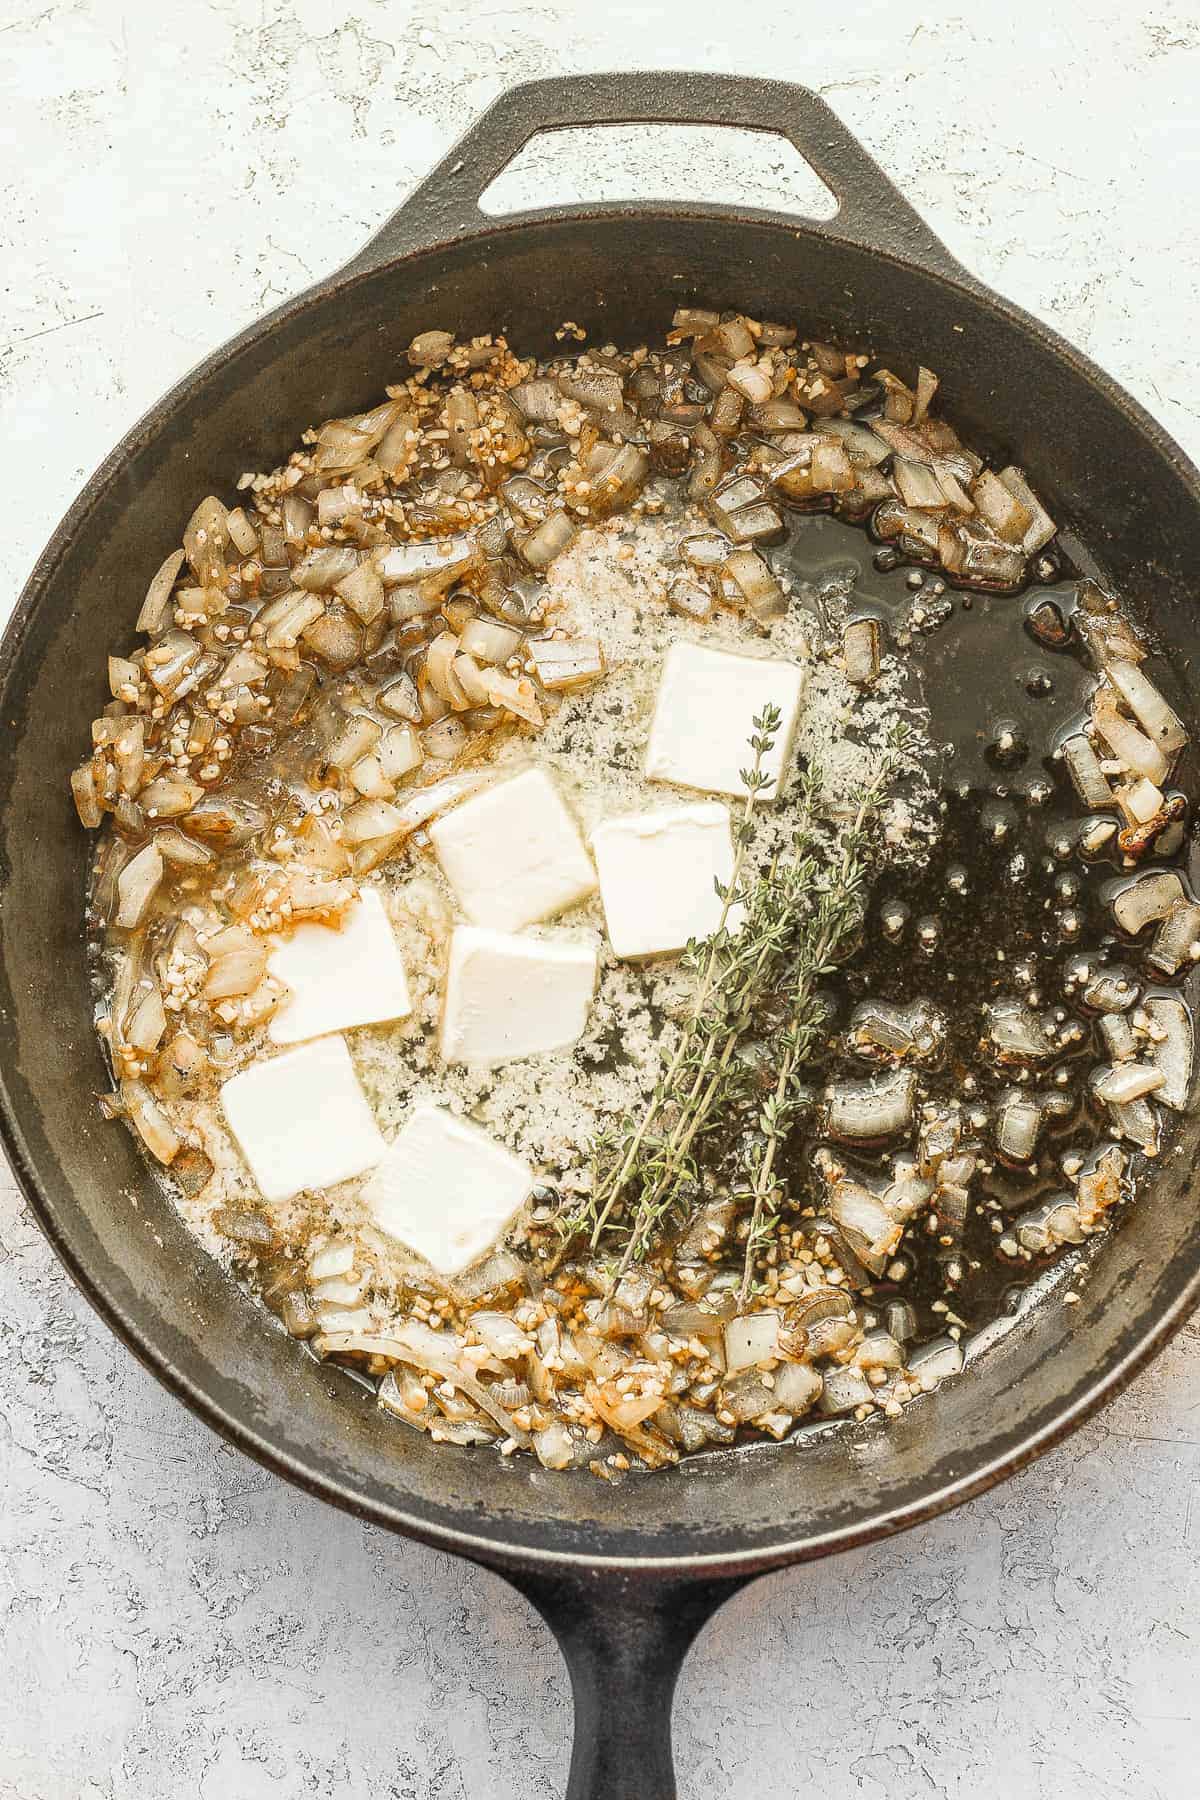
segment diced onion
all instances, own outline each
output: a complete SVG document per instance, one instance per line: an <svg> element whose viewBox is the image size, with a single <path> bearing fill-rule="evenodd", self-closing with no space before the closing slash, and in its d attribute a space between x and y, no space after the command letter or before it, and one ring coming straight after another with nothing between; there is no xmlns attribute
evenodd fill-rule
<svg viewBox="0 0 1200 1800"><path fill-rule="evenodd" d="M164 868L162 856L156 844L151 841L125 865L117 879L118 907L114 923L118 926L127 929L134 929L144 921L162 879Z"/></svg>
<svg viewBox="0 0 1200 1800"><path fill-rule="evenodd" d="M834 1087L829 1094L828 1128L831 1136L846 1141L877 1141L898 1134L910 1125L915 1107L916 1081L911 1071L897 1070L877 1080L859 1084L844 1083Z"/></svg>
<svg viewBox="0 0 1200 1800"><path fill-rule="evenodd" d="M1136 1062L1125 1062L1097 1070L1090 1079L1097 1098L1110 1105L1123 1106L1161 1088L1165 1078L1161 1070L1155 1066Z"/></svg>
<svg viewBox="0 0 1200 1800"><path fill-rule="evenodd" d="M1200 940L1200 905L1186 900L1176 904L1160 925L1148 955L1148 961L1166 974L1175 975L1186 961L1190 960Z"/></svg>
<svg viewBox="0 0 1200 1800"><path fill-rule="evenodd" d="M727 1373L732 1374L778 1356L780 1319L778 1313L766 1311L733 1318L725 1325L724 1340Z"/></svg>
<svg viewBox="0 0 1200 1800"><path fill-rule="evenodd" d="M1183 1000L1173 995L1148 997L1143 1004L1151 1022L1152 1032L1147 1052L1163 1078L1154 1096L1160 1103L1177 1111L1186 1110L1191 1082L1194 1053L1194 1031L1190 1012Z"/></svg>
<svg viewBox="0 0 1200 1800"><path fill-rule="evenodd" d="M1083 733L1079 732L1066 739L1062 745L1063 755L1076 790L1083 804L1093 809L1110 807L1113 802L1113 794L1090 741Z"/></svg>
<svg viewBox="0 0 1200 1800"><path fill-rule="evenodd" d="M1136 935L1148 924L1164 918L1185 899L1182 881L1176 872L1169 870L1143 875L1121 890L1112 901L1112 909L1117 923L1128 935Z"/></svg>
<svg viewBox="0 0 1200 1800"><path fill-rule="evenodd" d="M1108 679L1118 690L1150 739L1166 757L1171 757L1187 744L1188 734L1182 723L1155 686L1136 664L1117 660L1110 663L1106 671Z"/></svg>
<svg viewBox="0 0 1200 1800"><path fill-rule="evenodd" d="M918 1387L924 1392L931 1392L944 1380L960 1372L964 1365L964 1355L961 1345L951 1338L933 1340L912 1353L909 1358L909 1370Z"/></svg>

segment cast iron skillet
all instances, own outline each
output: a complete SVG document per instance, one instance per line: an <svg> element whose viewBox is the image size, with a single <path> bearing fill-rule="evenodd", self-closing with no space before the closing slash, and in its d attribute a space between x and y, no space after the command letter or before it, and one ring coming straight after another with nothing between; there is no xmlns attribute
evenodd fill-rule
<svg viewBox="0 0 1200 1800"><path fill-rule="evenodd" d="M236 471L273 466L309 421L359 408L375 397L415 332L436 325L471 334L505 326L522 349L550 350L562 319L585 322L595 342L656 340L682 300L797 318L813 335L868 342L911 377L914 353L941 374L948 413L967 435L1011 452L1124 593L1151 602L1192 713L1198 712L1191 588L1200 565L1200 485L1195 469L1152 420L1074 349L966 276L819 98L770 80L653 72L536 82L505 94L351 264L220 349L151 411L91 479L38 562L5 638L0 673L4 735L0 753L0 1097L5 1145L30 1206L76 1282L123 1341L201 1418L271 1469L362 1518L476 1560L504 1573L551 1622L569 1663L578 1713L569 1795L666 1800L672 1795L669 1704L688 1643L725 1596L759 1573L893 1533L975 1495L1050 1447L1129 1380L1187 1315L1200 1287L1200 1222L1189 1192L1200 1134L1192 1118L1139 1204L1105 1241L1076 1308L1048 1307L982 1356L974 1370L888 1425L845 1426L807 1443L719 1456L616 1488L400 1433L349 1376L318 1364L279 1331L202 1254L154 1183L127 1133L100 1121L93 1096L107 1085L92 1028L80 924L87 841L74 819L66 785L97 703L105 650L130 636L141 593L199 495L228 492ZM488 222L475 199L537 130L638 120L748 125L788 136L840 201L827 224L729 207L667 204L554 208Z"/></svg>

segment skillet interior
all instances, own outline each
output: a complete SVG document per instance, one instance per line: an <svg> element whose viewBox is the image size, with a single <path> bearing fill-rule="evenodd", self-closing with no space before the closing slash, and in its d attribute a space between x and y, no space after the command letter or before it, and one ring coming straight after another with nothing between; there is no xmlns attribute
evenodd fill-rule
<svg viewBox="0 0 1200 1800"><path fill-rule="evenodd" d="M1049 1442L1127 1376L1192 1302L1200 1275L1200 1222L1189 1194L1200 1129L1193 1118L1143 1201L1104 1243L1078 1307L1049 1307L987 1354L971 1374L915 1406L894 1426L845 1429L823 1442L695 1464L620 1489L430 1442L390 1424L349 1377L318 1365L278 1331L200 1251L150 1177L128 1134L100 1121L92 1100L106 1082L91 1023L79 922L87 846L68 800L67 775L81 754L107 647L129 639L141 592L200 494L224 493L240 469L271 467L308 423L374 399L414 332L434 324L470 333L505 327L520 348L547 351L564 316L587 322L594 341L657 338L682 300L795 317L814 334L867 342L910 376L912 350L942 375L946 412L971 440L1012 450L1052 509L1099 556L1121 591L1151 605L1192 717L1198 707L1190 583L1200 563L1200 494L1193 469L1145 417L1087 364L1009 307L908 265L789 226L674 211L531 222L402 260L293 302L189 377L106 463L39 563L4 652L0 762L0 1063L9 1151L40 1219L84 1289L137 1352L211 1423L279 1471L365 1516L468 1551L606 1559L710 1557L722 1565L811 1554L906 1524L984 1485Z"/></svg>

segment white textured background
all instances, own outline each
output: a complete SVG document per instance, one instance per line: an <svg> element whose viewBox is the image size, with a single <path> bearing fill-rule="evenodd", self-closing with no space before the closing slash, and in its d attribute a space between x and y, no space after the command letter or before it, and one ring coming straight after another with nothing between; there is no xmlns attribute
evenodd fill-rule
<svg viewBox="0 0 1200 1800"><path fill-rule="evenodd" d="M9 524L0 536L0 607L8 606L44 538L94 464L165 386L257 313L347 258L474 113L510 81L578 68L705 65L795 78L819 87L968 266L1090 350L1200 455L1199 21L1193 0L1142 9L1126 0L802 7L450 0L419 7L368 0L0 0L0 472ZM74 1295L0 1172L0 1800L539 1800L562 1791L569 1726L563 1672L547 1633L498 1580L322 1509L217 1443L131 1362ZM762 1582L727 1608L692 1652L675 1712L682 1795L783 1800L811 1791L886 1800L1182 1800L1198 1791L1200 1332L1193 1325L1128 1395L1037 1468L966 1510L888 1545ZM537 153L525 192L623 191L638 157L642 192L668 191L678 162L711 191L723 175L719 150L681 156L662 143ZM769 203L788 158L771 146L751 182Z"/></svg>

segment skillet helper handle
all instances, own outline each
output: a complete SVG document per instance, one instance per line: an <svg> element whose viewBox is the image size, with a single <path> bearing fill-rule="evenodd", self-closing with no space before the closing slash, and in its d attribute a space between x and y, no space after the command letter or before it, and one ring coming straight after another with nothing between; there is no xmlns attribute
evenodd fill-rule
<svg viewBox="0 0 1200 1800"><path fill-rule="evenodd" d="M533 1573L506 1569L503 1575L527 1597L551 1627L569 1669L574 1702L574 1738L565 1800L677 1800L671 1742L671 1709L677 1679L691 1643L721 1604L745 1584L745 1579L675 1582L650 1574Z"/></svg>
<svg viewBox="0 0 1200 1800"><path fill-rule="evenodd" d="M478 207L479 197L534 136L555 130L641 123L708 125L759 130L785 136L831 190L839 206L833 219L807 221L808 229L829 238L895 254L962 282L971 279L838 117L817 94L799 85L765 78L688 71L632 71L555 77L516 85L499 95L347 267L354 271L374 269L411 250L497 227ZM527 217L567 218L591 211L629 211L627 203L579 204L514 215L509 222Z"/></svg>

